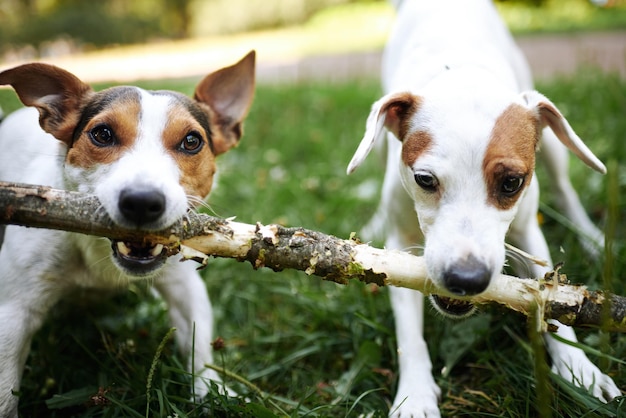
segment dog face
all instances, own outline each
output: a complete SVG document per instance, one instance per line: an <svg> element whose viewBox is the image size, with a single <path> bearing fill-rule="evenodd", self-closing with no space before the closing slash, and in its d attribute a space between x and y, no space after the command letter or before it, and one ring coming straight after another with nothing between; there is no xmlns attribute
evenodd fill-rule
<svg viewBox="0 0 626 418"><path fill-rule="evenodd" d="M194 99L169 91L148 91L135 87L114 87L97 93L73 75L59 68L43 64L28 64L0 73L0 84L11 84L25 105L34 106L39 110L41 127L68 147L64 166L65 183L68 189L96 195L113 221L120 226L150 231L166 228L181 218L189 208L200 203L210 192L215 171L215 157L236 145L242 134L242 123L252 102L254 87L254 51L236 64L217 71L205 77L196 88ZM112 243L114 261L126 274L142 276L156 272L166 260L164 246L145 242L136 243L116 241Z"/></svg>
<svg viewBox="0 0 626 418"><path fill-rule="evenodd" d="M387 95L374 104L367 122L366 134L348 168L349 174L360 164L385 128L401 141L399 168L403 185L413 201L424 237L424 255L429 276L435 284L458 296L474 295L483 292L500 272L505 261L504 238L531 183L535 164L535 153L543 128L548 125L563 142L593 168L603 172L605 168L580 140L553 104L539 93L531 92L512 97L496 93L474 92L448 94L445 89L438 88L434 94L417 95L406 92Z"/></svg>

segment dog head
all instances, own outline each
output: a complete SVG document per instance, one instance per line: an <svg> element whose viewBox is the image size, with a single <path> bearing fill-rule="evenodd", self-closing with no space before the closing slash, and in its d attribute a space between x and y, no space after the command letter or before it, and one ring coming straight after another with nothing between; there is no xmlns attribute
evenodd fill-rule
<svg viewBox="0 0 626 418"><path fill-rule="evenodd" d="M188 209L199 204L210 192L215 171L215 157L237 145L242 135L242 123L251 105L254 91L255 54L253 50L238 63L209 74L197 85L193 99L172 91L149 91L130 86L116 87L97 92L69 72L54 66L38 63L22 65L0 73L0 84L11 84L23 103L38 108L41 128L67 146L64 168L66 188L96 195L113 221L120 226L148 231L166 228L184 216ZM166 261L163 246L144 243L113 242L114 261L122 270L132 275L146 275L155 271Z"/></svg>
<svg viewBox="0 0 626 418"><path fill-rule="evenodd" d="M424 253L428 274L435 284L460 297L482 293L500 272L505 262L504 238L533 179L535 154L544 126L552 129L561 142L592 168L603 173L607 170L578 137L553 103L534 90L513 96L497 92L450 92L440 89L419 95L407 92L388 94L373 104L366 126L366 133L348 167L349 174L359 166L386 129L401 142L399 169L404 187L412 199L424 237Z"/></svg>

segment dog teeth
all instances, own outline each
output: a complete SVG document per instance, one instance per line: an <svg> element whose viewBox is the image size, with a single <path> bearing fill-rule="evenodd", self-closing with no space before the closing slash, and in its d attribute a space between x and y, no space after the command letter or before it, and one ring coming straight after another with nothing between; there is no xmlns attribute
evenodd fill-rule
<svg viewBox="0 0 626 418"><path fill-rule="evenodd" d="M151 251L151 255L156 257L157 256L161 253L164 247L162 244L156 244Z"/></svg>
<svg viewBox="0 0 626 418"><path fill-rule="evenodd" d="M131 249L127 247L125 243L121 241L118 241L117 244L117 249L119 253L125 256L129 256L131 252Z"/></svg>
<svg viewBox="0 0 626 418"><path fill-rule="evenodd" d="M160 256L164 249L164 245L160 244L157 244L153 246L138 246L130 242L126 243L122 241L117 241L115 244L116 249L118 254L123 257L128 259L132 258L136 258L138 259L142 258L147 259L147 258L156 257Z"/></svg>

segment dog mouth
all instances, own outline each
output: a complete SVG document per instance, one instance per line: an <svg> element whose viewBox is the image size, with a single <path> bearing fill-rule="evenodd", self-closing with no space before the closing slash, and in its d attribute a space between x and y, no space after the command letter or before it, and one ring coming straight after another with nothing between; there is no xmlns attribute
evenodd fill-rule
<svg viewBox="0 0 626 418"><path fill-rule="evenodd" d="M457 319L467 317L471 315L477 310L473 303L467 301L434 294L430 294L430 300L433 305L439 312L448 317Z"/></svg>
<svg viewBox="0 0 626 418"><path fill-rule="evenodd" d="M163 265L167 258L167 250L165 246L161 244L157 244L141 242L134 242L114 240L112 242L113 255L118 264L126 271L132 275L143 276L155 271Z"/></svg>

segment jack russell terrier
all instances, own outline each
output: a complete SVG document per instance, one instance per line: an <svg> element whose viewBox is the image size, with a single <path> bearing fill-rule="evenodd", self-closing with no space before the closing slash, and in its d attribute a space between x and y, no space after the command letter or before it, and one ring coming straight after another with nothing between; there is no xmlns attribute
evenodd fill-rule
<svg viewBox="0 0 626 418"><path fill-rule="evenodd" d="M209 74L197 85L193 99L172 91L147 91L136 87L120 86L96 92L72 74L55 66L38 63L22 65L0 73L0 85L12 85L22 102L29 107L10 114L0 125L0 180L41 185L93 194L98 197L103 209L118 226L148 231L161 230L181 219L192 208L201 204L210 191L215 171L215 157L237 145L242 135L242 125L253 99L255 83L255 54L253 50L236 64ZM179 256L167 258L164 246L143 242L124 242L66 232L7 225L0 251L0 417L17 417L17 393L33 334L40 328L50 308L74 287L85 287L118 289L132 281L149 279L168 305L179 348L189 357L189 369L196 377L194 383L196 397L207 393L209 380L219 380L217 374L203 366L212 362L212 310L204 284L193 263L179 263Z"/></svg>
<svg viewBox="0 0 626 418"><path fill-rule="evenodd" d="M553 103L533 89L527 64L491 3L487 0L405 1L397 1L397 19L383 57L383 85L386 95L374 103L366 124L366 132L348 168L348 173L354 172L387 130L387 141L379 141L386 153L386 169L379 208L363 234L366 239L384 238L386 248L407 249L421 243L429 277L439 286L456 295L474 295L482 293L500 273L505 263L505 236L525 251L550 261L549 249L537 221L539 190L534 174L535 152L542 143L541 156L555 185L556 196L567 215L590 238L601 242L602 234L587 217L568 177L566 147L592 168L602 173L607 170L576 134ZM399 372L398 390L389 415L396 417L439 417L438 402L440 390L431 374L431 364L423 334L423 295L413 290L390 288L390 294L396 325ZM545 340L552 362L552 370L605 402L621 394L610 377L601 372L580 349L559 342L547 333ZM431 297L439 311L458 316L471 313L471 305L457 303L442 297ZM557 334L567 340L576 341L575 332L569 327L559 325ZM531 268L535 277L543 277L548 269L536 265Z"/></svg>

